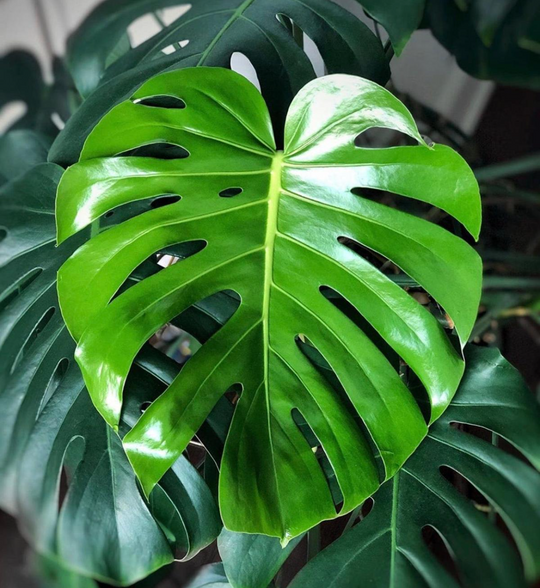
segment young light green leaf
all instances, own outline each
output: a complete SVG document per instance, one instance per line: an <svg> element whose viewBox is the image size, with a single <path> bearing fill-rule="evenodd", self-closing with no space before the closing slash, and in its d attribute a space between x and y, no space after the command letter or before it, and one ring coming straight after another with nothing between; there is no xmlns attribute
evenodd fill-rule
<svg viewBox="0 0 540 588"><path fill-rule="evenodd" d="M337 514L327 481L310 446L291 415L297 409L324 448L343 496L342 513L352 510L380 486L374 453L382 455L383 478L390 479L423 439L427 428L419 406L390 363L364 332L330 302L325 291L337 292L351 303L396 353L410 365L427 389L432 422L444 412L461 379L465 364L435 317L397 284L355 251L355 243L390 259L432 295L452 318L463 346L474 324L481 288L481 260L468 244L440 227L367 198L366 189L385 190L437 206L456 218L476 237L480 226L480 199L475 178L463 159L448 147L425 145L407 109L385 89L370 81L347 75L328 76L308 84L293 101L285 128L285 152L276 151L269 114L261 95L244 77L222 68L192 68L157 76L104 118L87 140L80 162L65 172L56 202L59 243L127 203L140 202L148 211L94 237L72 256L59 273L60 304L69 330L78 342L77 358L96 407L112 427L118 428L125 381L139 349L156 331L192 305L220 291L234 291L240 303L229 322L202 347L158 400L151 405L124 441L127 454L147 494L186 447L220 397L235 383L243 387L226 443L220 477L220 505L225 524L230 530L278 536L285 542ZM129 275L154 252L179 244L191 245L193 255L115 296ZM411 136L419 145L387 149L358 148L354 142L359 134L373 127L391 128ZM348 399L341 398L296 344L308 340L334 371ZM365 422L368 438L357 420Z"/></svg>

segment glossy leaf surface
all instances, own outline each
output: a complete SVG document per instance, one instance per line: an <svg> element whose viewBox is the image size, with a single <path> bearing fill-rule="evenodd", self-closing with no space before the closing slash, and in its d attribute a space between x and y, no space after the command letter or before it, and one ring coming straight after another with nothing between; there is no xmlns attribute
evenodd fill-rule
<svg viewBox="0 0 540 588"><path fill-rule="evenodd" d="M367 517L309 563L291 584L291 588L350 588L367 585L377 588L433 588L446 587L488 588L526 587L523 565L527 579L532 580L540 575L540 475L520 459L463 430L458 430L453 423L472 425L494 432L516 447L536 468L540 470L540 409L518 373L495 349L469 347L467 357L467 369L459 390L447 411L431 428L427 438L394 478L385 484L374 497L374 507ZM458 472L486 497L496 512L503 518L521 553L522 563L504 534L447 480L439 470L443 467ZM422 532L428 526L442 537L455 563L460 581L456 581L428 548L422 537Z"/></svg>
<svg viewBox="0 0 540 588"><path fill-rule="evenodd" d="M59 310L56 292L56 271L66 259L88 236L87 232L64 246L56 248L54 210L56 191L62 170L53 164L44 164L0 188L0 231L4 231L0 246L0 506L17 517L24 533L36 550L63 562L71 569L106 581L128 585L178 557L190 558L215 539L221 526L217 508L208 488L193 467L182 457L152 494L149 507L140 495L134 475L117 436L111 432L92 405L78 367L73 358L75 346L66 329ZM153 367L140 358L141 366L127 386L127 401L123 417L122 432L139 417L141 405L159 395L163 389L161 380L147 371Z"/></svg>
<svg viewBox="0 0 540 588"><path fill-rule="evenodd" d="M238 309L222 329L207 342L125 438L126 452L147 494L186 447L220 397L236 382L244 388L227 439L220 477L220 507L229 530L273 535L288 540L336 513L328 484L310 447L292 417L296 408L320 441L333 468L344 499L341 512L350 511L378 488L379 480L372 449L358 422L360 417L383 460L383 478L391 477L417 446L427 431L420 409L388 360L359 328L324 296L324 286L340 293L415 371L427 389L432 420L437 419L453 397L465 365L436 319L400 287L344 242L343 238L386 256L421 284L451 315L462 343L467 340L475 319L481 284L481 260L464 241L426 221L380 204L364 196L361 189L388 190L438 206L459 220L476 237L481 223L478 188L471 170L455 152L445 146L426 147L405 107L384 88L361 78L337 74L312 82L297 95L287 117L285 153L275 151L269 114L260 94L246 79L226 69L194 68L157 76L103 119L86 142L81 161L67 171L60 184L57 203L58 238L61 242L128 202L145 201L150 210L92 238L59 271L60 304L69 329L78 343L77 358L96 407L114 429L119 425L125 382L138 351L155 332L193 304L220 291L234 291L241 301ZM194 254L114 297L130 273L156 251L177 244L193 248ZM419 145L392 149L356 148L355 137L370 127L390 127L411 136ZM342 400L298 347L296 339L309 340L331 366L348 397Z"/></svg>
<svg viewBox="0 0 540 588"><path fill-rule="evenodd" d="M268 588L276 574L303 537L298 537L290 542L284 549L277 538L261 535L237 533L224 529L218 539L218 548L229 583L234 588Z"/></svg>
<svg viewBox="0 0 540 588"><path fill-rule="evenodd" d="M156 74L174 69L197 66L230 67L233 54L239 53L248 58L254 68L278 132L282 132L286 111L296 93L316 75L311 60L295 38L292 29L303 31L315 43L329 73L343 73L359 75L383 84L388 80L390 73L381 44L364 23L333 2L321 0L195 0L189 3L191 7L164 29L111 63L111 54L125 35L128 28L137 18L179 4L178 0L108 0L97 7L70 39L68 54L70 69L81 93L89 98L68 124L51 151L51 160L62 165L76 162L85 139L93 127L112 106L130 97L141 84ZM175 48L173 54L163 54L162 49Z"/></svg>

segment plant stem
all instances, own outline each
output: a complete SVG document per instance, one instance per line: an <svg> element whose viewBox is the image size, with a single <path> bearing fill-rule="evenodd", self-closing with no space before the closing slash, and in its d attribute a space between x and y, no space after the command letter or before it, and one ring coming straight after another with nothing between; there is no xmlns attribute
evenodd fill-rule
<svg viewBox="0 0 540 588"><path fill-rule="evenodd" d="M360 517L362 512L362 508L364 503L360 504L357 508L353 510L342 533L343 534L349 530L354 524L359 517Z"/></svg>
<svg viewBox="0 0 540 588"><path fill-rule="evenodd" d="M90 237L92 238L98 235L100 231L100 222L99 218L92 223L91 222L90 229Z"/></svg>
<svg viewBox="0 0 540 588"><path fill-rule="evenodd" d="M478 181L492 181L497 179L515 176L536 171L540 169L540 153L534 153L529 155L505 162L489 165L479 169L473 170Z"/></svg>
<svg viewBox="0 0 540 588"><path fill-rule="evenodd" d="M321 549L321 539L320 524L308 531L307 540L307 561L309 561L319 553Z"/></svg>
<svg viewBox="0 0 540 588"><path fill-rule="evenodd" d="M390 63L393 58L395 54L394 48L390 40L388 40L384 46L384 51L388 62Z"/></svg>
<svg viewBox="0 0 540 588"><path fill-rule="evenodd" d="M168 27L167 26L167 25L163 19L161 13L160 15L160 11L154 11L152 14L159 25L161 26L162 30ZM182 49L182 47L179 42L175 43L172 43L172 46L176 52L176 49Z"/></svg>

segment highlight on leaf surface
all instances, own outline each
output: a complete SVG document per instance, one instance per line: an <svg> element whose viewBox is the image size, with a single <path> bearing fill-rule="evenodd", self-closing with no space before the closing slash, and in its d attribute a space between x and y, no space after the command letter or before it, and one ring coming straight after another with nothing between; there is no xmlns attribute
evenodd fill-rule
<svg viewBox="0 0 540 588"><path fill-rule="evenodd" d="M102 119L86 142L80 161L66 171L59 187L57 202L58 241L62 242L92 223L97 234L75 252L59 272L59 297L66 324L78 344L76 355L95 406L110 425L116 429L122 410L124 384L140 347L159 329L194 304L219 292L233 292L239 302L236 312L197 352L162 396L147 409L124 440L125 449L147 495L183 451L220 397L236 383L241 389L220 467L220 506L225 526L231 530L277 536L286 542L321 521L352 510L398 470L427 434L427 423L437 419L450 403L465 369L459 348L468 340L476 315L481 289L481 260L465 241L426 220L376 202L372 192L385 190L439 207L457 220L476 238L481 216L478 188L472 172L462 158L447 146L426 146L409 112L392 94L371 81L348 75L331 75L311 82L296 97L287 116L284 152L276 151L269 113L261 95L244 77L223 68L194 68L158 75ZM178 244L193 251L185 259L118 293L131 272L156 251ZM454 321L458 344L454 344L436 318L397 283L404 276L423 287ZM418 145L383 149L357 147L357 136L372 127L392 128L411 137ZM147 211L105 231L97 230L100 217L134 201L148 202ZM342 497L336 507L313 446L319 444L335 475ZM417 375L426 392L417 400L398 374L399 358ZM393 278L368 260L370 252L386 259L402 272ZM181 148L181 158L164 157L163 143ZM165 206L151 207L154 200L176 195ZM182 109L163 101L164 95L182 102ZM371 339L386 343L385 354Z"/></svg>

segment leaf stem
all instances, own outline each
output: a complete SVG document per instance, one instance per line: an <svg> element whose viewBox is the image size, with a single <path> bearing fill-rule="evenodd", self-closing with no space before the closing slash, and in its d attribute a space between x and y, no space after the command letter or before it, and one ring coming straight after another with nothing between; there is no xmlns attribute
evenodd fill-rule
<svg viewBox="0 0 540 588"><path fill-rule="evenodd" d="M163 31L163 29L167 28L167 25L163 19L162 15L161 15L159 10L157 10L152 13L155 19ZM177 42L171 45L174 49L175 52L178 49L182 49L181 43Z"/></svg>
<svg viewBox="0 0 540 588"><path fill-rule="evenodd" d="M353 510L350 516L344 529L342 534L346 533L354 524L359 517L361 517L362 512L362 508L364 503L360 504L357 508Z"/></svg>
<svg viewBox="0 0 540 588"><path fill-rule="evenodd" d="M390 40L388 40L384 46L384 51L388 62L390 63L393 58L395 54L394 48Z"/></svg>
<svg viewBox="0 0 540 588"><path fill-rule="evenodd" d="M321 536L320 525L317 525L308 532L307 539L307 560L308 562L320 552L321 548Z"/></svg>
<svg viewBox="0 0 540 588"><path fill-rule="evenodd" d="M99 234L100 230L100 220L99 218L90 224L90 238L93 238Z"/></svg>

